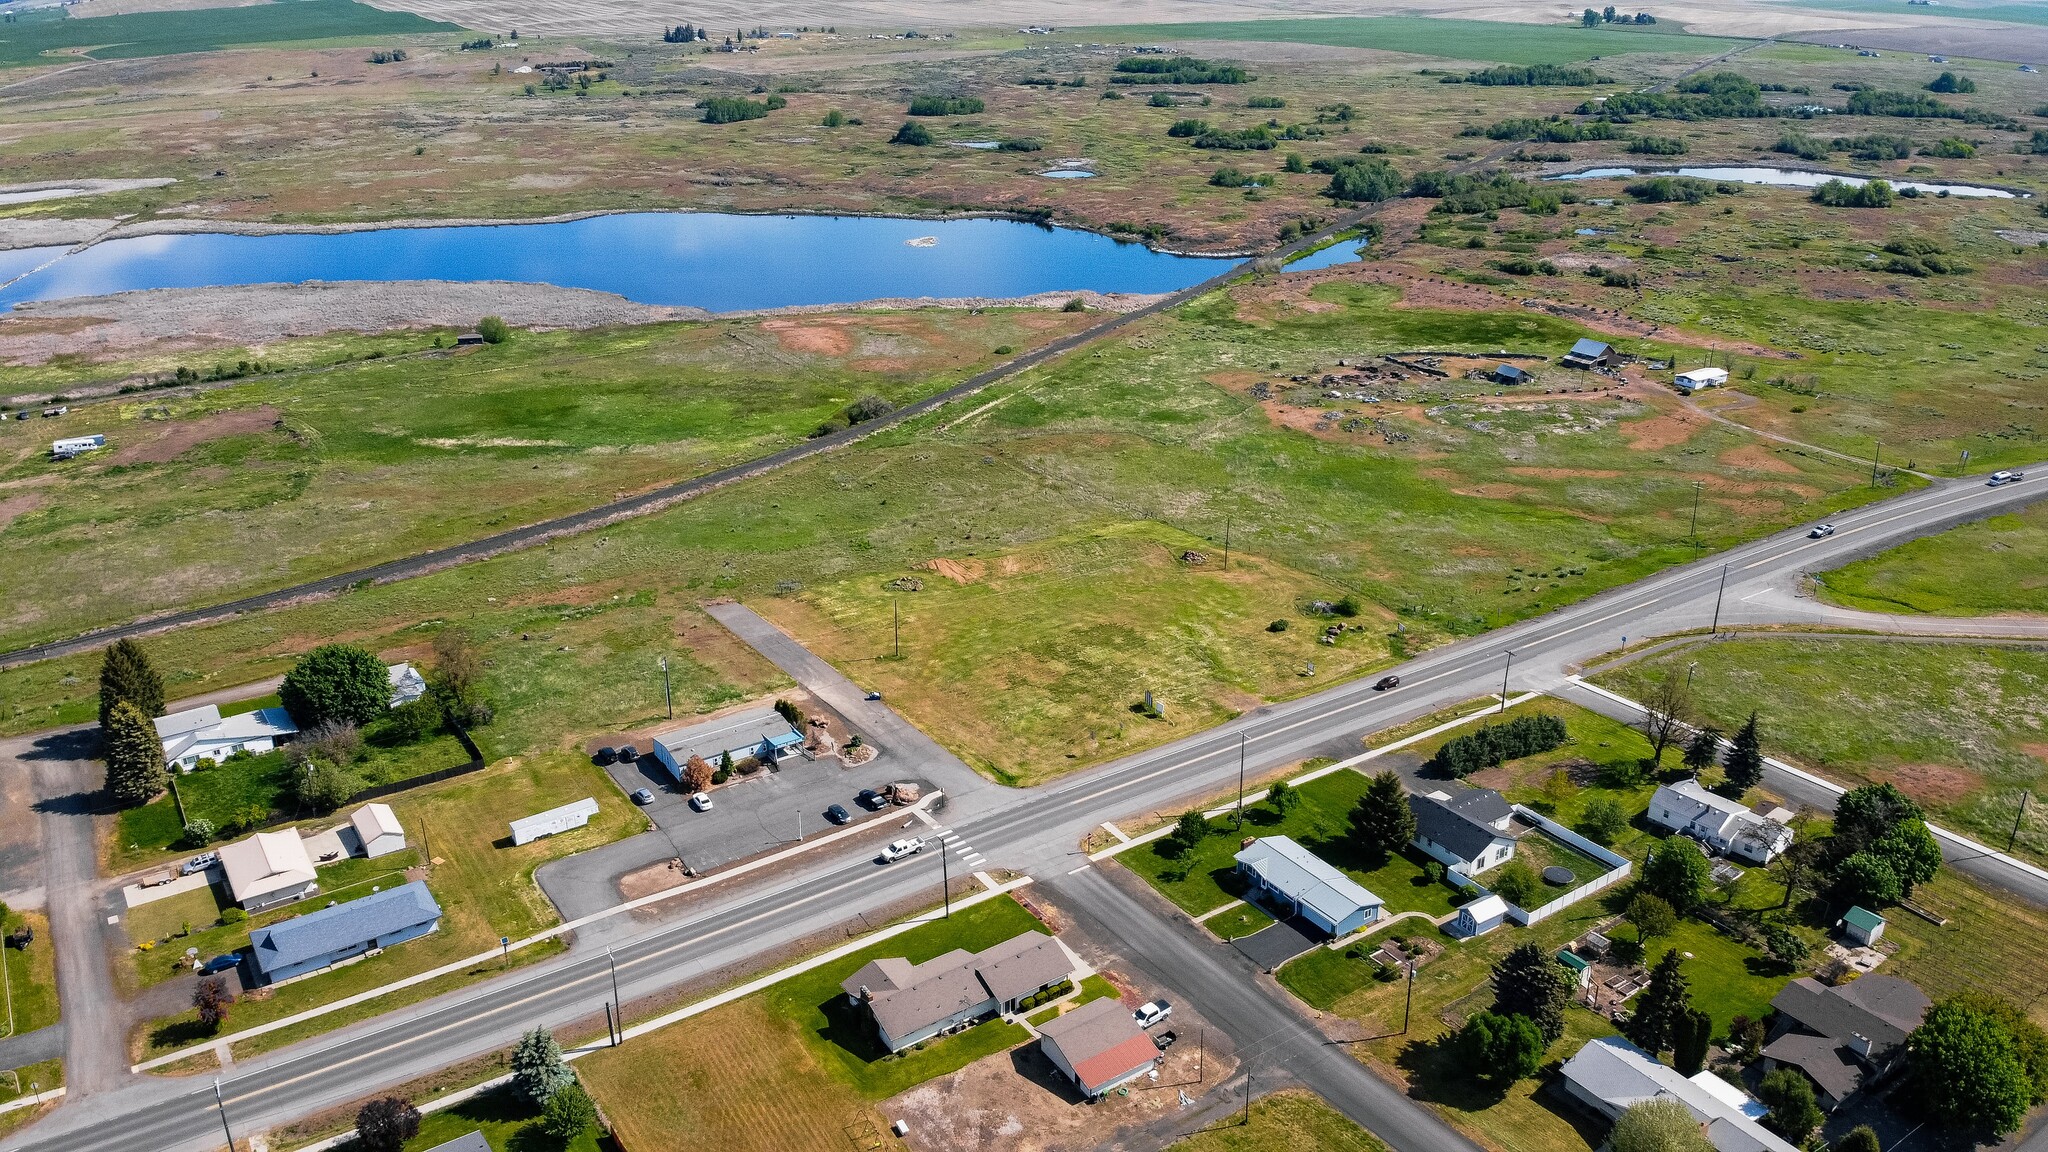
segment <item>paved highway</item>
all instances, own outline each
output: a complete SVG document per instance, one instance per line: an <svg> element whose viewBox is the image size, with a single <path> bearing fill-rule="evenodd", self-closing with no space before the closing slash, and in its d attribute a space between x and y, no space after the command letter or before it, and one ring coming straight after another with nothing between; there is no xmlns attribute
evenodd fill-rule
<svg viewBox="0 0 2048 1152"><path fill-rule="evenodd" d="M1253 772L1356 743L1365 734L1500 688L1505 671L1514 691L1559 687L1572 667L1634 638L1710 625L1718 608L1721 623L1781 621L1792 612L1762 594L1814 569L2028 502L2048 489L1960 482L1930 486L1836 518L1837 534L1817 541L1789 531L1497 632L1435 650L1400 668L1404 686L1385 694L1359 681L1250 713L1216 729L1031 790L983 789L948 805L939 817L992 866L1028 871L1145 956L1169 946L1169 929L1155 910L1083 871L1077 841L1102 821L1177 810L1187 799L1226 787L1238 774L1240 751ZM223 1077L229 1113L239 1131L258 1131L507 1044L534 1025L558 1025L596 1013L610 991L610 968L604 953L574 952L290 1049L235 1064ZM628 1002L833 930L859 931L861 917L922 894L936 899L937 861L926 855L887 868L874 865L867 849L825 849L791 875L753 886L713 886L676 920L612 937L620 984ZM122 1152L212 1148L221 1144L210 1084L190 1080L146 1079L68 1105L3 1145L24 1152ZM1291 1069L1402 1152L1449 1152L1470 1147L1397 1094L1369 1087L1301 1033L1283 1047ZM1188 997L1237 1034L1242 1049L1277 1031L1278 994L1256 993L1255 972L1218 948L1197 960L1184 939L1153 974L1170 993ZM2048 903L2048 888L1990 858L1957 865ZM1248 991L1224 997L1231 971Z"/></svg>

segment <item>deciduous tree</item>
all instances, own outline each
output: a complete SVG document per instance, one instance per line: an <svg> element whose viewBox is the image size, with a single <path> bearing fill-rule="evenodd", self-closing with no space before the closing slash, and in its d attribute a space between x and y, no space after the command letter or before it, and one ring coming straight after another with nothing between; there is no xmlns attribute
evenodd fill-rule
<svg viewBox="0 0 2048 1152"><path fill-rule="evenodd" d="M1642 888L1661 897L1680 913L1689 912L1703 901L1711 876L1711 868L1700 846L1683 836L1672 836L1660 842L1652 849L1643 869Z"/></svg>
<svg viewBox="0 0 2048 1152"><path fill-rule="evenodd" d="M593 1125L598 1119L594 1103L582 1087L572 1082L559 1089L544 1108L541 1127L551 1136L566 1145Z"/></svg>
<svg viewBox="0 0 2048 1152"><path fill-rule="evenodd" d="M1671 1097L1658 1097L1630 1106L1618 1119L1610 1135L1609 1144L1612 1152L1715 1152L1714 1146L1707 1140L1700 1122L1683 1102ZM1588 10L1588 16L1597 19L1597 15Z"/></svg>
<svg viewBox="0 0 2048 1152"><path fill-rule="evenodd" d="M1874 1130L1867 1125L1860 1125L1850 1131L1834 1144L1832 1152L1881 1152L1880 1142Z"/></svg>
<svg viewBox="0 0 2048 1152"><path fill-rule="evenodd" d="M372 1099L359 1108L356 1120L357 1145L367 1152L400 1152L405 1143L418 1135L422 1116L409 1101L395 1096Z"/></svg>
<svg viewBox="0 0 2048 1152"><path fill-rule="evenodd" d="M1607 844L1618 838L1628 825L1628 814L1615 799L1607 796L1594 796L1585 803L1578 825L1579 829L1596 842Z"/></svg>
<svg viewBox="0 0 2048 1152"><path fill-rule="evenodd" d="M2029 1109L2042 1100L2048 1078L2048 1038L2015 1007L1997 998L1965 993L1936 1003L1908 1039L1908 1072L1903 1095L1925 1119L1953 1130L2001 1135L2017 1130Z"/></svg>
<svg viewBox="0 0 2048 1152"><path fill-rule="evenodd" d="M1758 1099L1770 1110L1764 1120L1766 1126L1794 1144L1802 1144L1824 1118L1816 1102L1812 1084L1804 1073L1795 1068L1781 1067L1766 1073L1759 1084Z"/></svg>
<svg viewBox="0 0 2048 1152"><path fill-rule="evenodd" d="M228 1016L230 1006L234 1003L234 997L229 989L225 977L218 975L207 975L198 980L194 988L193 1001L201 1025L209 1034L217 1032Z"/></svg>
<svg viewBox="0 0 2048 1152"><path fill-rule="evenodd" d="M1539 906L1544 885L1528 865L1519 860L1512 860L1495 871L1489 883L1495 893L1512 905L1526 909Z"/></svg>
<svg viewBox="0 0 2048 1152"><path fill-rule="evenodd" d="M692 754L686 762L683 783L684 789L691 793L704 791L711 786L716 770L700 756Z"/></svg>
<svg viewBox="0 0 2048 1152"><path fill-rule="evenodd" d="M1527 1017L1483 1011L1469 1018L1453 1040L1466 1066L1479 1079L1503 1084L1531 1076L1540 1068L1546 1044L1538 1026Z"/></svg>
<svg viewBox="0 0 2048 1152"><path fill-rule="evenodd" d="M284 678L279 691L281 701L301 728L310 728L330 720L362 725L381 716L389 706L391 696L387 668L375 655L358 646L335 643L318 646L297 661Z"/></svg>
<svg viewBox="0 0 2048 1152"><path fill-rule="evenodd" d="M1637 892L1626 907L1625 915L1629 922L1635 927L1639 941L1646 944L1650 940L1670 933L1676 927L1677 915L1671 904L1662 897L1650 892Z"/></svg>
<svg viewBox="0 0 2048 1152"><path fill-rule="evenodd" d="M1643 731L1652 748L1650 764L1660 766L1663 753L1684 726L1686 713L1690 710L1690 695L1684 674L1674 669L1649 686L1642 704L1644 710Z"/></svg>
<svg viewBox="0 0 2048 1152"><path fill-rule="evenodd" d="M1270 787L1266 802L1282 819L1299 805L1301 798L1298 792L1283 779Z"/></svg>

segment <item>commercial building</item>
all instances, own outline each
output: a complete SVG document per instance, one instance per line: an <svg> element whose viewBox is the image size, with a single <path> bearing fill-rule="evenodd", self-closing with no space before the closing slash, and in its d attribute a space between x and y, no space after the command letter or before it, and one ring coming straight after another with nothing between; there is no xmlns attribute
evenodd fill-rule
<svg viewBox="0 0 2048 1152"><path fill-rule="evenodd" d="M868 1011L883 1046L894 1053L952 1029L1017 1009L1020 1001L1070 980L1077 968L1074 959L1055 937L1029 930L976 954L958 948L918 965L898 956L869 961L840 985L853 1004Z"/></svg>
<svg viewBox="0 0 2048 1152"><path fill-rule="evenodd" d="M800 751L805 740L781 714L765 706L654 735L653 754L680 783L692 755L716 767L727 755L736 766L750 759L769 766Z"/></svg>
<svg viewBox="0 0 2048 1152"><path fill-rule="evenodd" d="M249 961L261 983L268 984L312 973L356 957L426 935L437 928L442 911L423 881L415 881L252 931Z"/></svg>
<svg viewBox="0 0 2048 1152"><path fill-rule="evenodd" d="M269 752L292 739L299 729L284 707L265 708L223 718L217 706L207 705L156 718L153 722L168 764L183 772L190 772L203 760L219 763L238 752L257 754Z"/></svg>
<svg viewBox="0 0 2048 1152"><path fill-rule="evenodd" d="M1153 1070L1162 1060L1160 1049L1120 1000L1112 997L1091 1001L1039 1026L1041 1050L1061 1073L1074 1083L1084 1096L1093 1100Z"/></svg>
<svg viewBox="0 0 2048 1152"><path fill-rule="evenodd" d="M1333 936L1345 936L1379 920L1384 901L1349 877L1287 836L1261 837L1235 855L1237 871L1248 880L1253 897L1279 906Z"/></svg>

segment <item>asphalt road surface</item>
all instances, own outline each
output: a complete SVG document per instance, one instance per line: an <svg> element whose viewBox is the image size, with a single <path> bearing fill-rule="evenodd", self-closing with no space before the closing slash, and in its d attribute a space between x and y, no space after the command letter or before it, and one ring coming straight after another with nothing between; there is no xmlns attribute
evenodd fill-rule
<svg viewBox="0 0 2048 1152"><path fill-rule="evenodd" d="M1505 671L1512 691L1558 688L1574 666L1635 638L1709 625L1783 620L1784 606L1747 599L1790 584L1797 575L2028 502L2044 489L1959 482L1932 486L1836 518L1837 534L1814 541L1795 529L1496 632L1435 650L1398 669L1404 686L1384 694L1359 681L1248 714L1219 728L1031 790L986 789L947 805L942 818L959 837L954 851L985 856L989 866L1027 871L1102 921L1133 955L1159 966L1162 983L1199 999L1201 1011L1230 1029L1242 1049L1281 1035L1285 1004L1267 994L1273 1010L1223 985L1251 983L1222 950L1188 957L1164 918L1135 898L1119 899L1087 877L1077 841L1099 822L1170 811L1237 778L1241 755L1254 772L1279 765L1501 687ZM230 1117L243 1130L263 1129L509 1043L534 1025L558 1025L597 1012L610 987L606 955L574 952L289 1049L238 1063L223 1076ZM929 853L891 866L876 866L862 850L834 848L769 886L714 885L680 919L649 927L613 948L627 1001L836 928L857 933L863 915L923 894L935 899L939 864ZM8 1149L66 1152L200 1149L219 1146L210 1084L146 1078L72 1103L3 1144ZM1297 1075L1401 1152L1448 1152L1447 1135L1420 1106L1351 1072L1310 1050L1304 1034L1286 1043ZM2048 885L1993 858L1957 862L1957 866L2048 904Z"/></svg>

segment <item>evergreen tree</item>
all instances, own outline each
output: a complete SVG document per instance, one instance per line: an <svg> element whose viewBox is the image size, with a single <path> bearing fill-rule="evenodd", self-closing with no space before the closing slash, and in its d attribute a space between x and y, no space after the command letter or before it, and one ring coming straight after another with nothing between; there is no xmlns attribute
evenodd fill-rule
<svg viewBox="0 0 2048 1152"><path fill-rule="evenodd" d="M99 702L99 721L103 730L107 729L114 706L122 702L131 703L148 719L165 714L164 684L142 648L135 640L124 638L113 643L105 652L100 675Z"/></svg>
<svg viewBox="0 0 2048 1152"><path fill-rule="evenodd" d="M1703 1069L1712 1037L1713 1025L1711 1016L1694 1008L1682 1018L1673 1040L1673 1067L1682 1075L1690 1077Z"/></svg>
<svg viewBox="0 0 2048 1152"><path fill-rule="evenodd" d="M1761 748L1757 714L1753 711L1731 741L1731 746L1724 763L1726 793L1737 798L1760 784L1763 776L1763 754Z"/></svg>
<svg viewBox="0 0 2048 1152"><path fill-rule="evenodd" d="M1721 734L1719 730L1711 726L1703 726L1695 734L1685 748L1683 755L1683 762L1686 768L1697 774L1715 766L1719 762Z"/></svg>
<svg viewBox="0 0 2048 1152"><path fill-rule="evenodd" d="M515 1092L536 1106L545 1107L562 1089L575 1083L574 1073L563 1060L560 1046L546 1028L537 1028L521 1037L511 1057L512 1085Z"/></svg>
<svg viewBox="0 0 2048 1152"><path fill-rule="evenodd" d="M121 701L113 708L105 732L108 768L107 786L115 801L124 808L146 803L169 788L169 776L161 742L150 720L132 703Z"/></svg>
<svg viewBox="0 0 2048 1152"><path fill-rule="evenodd" d="M1362 854L1370 861L1381 862L1407 845L1416 835L1415 817L1399 775L1389 769L1371 778L1365 791L1350 813L1350 821L1354 837Z"/></svg>
<svg viewBox="0 0 2048 1152"><path fill-rule="evenodd" d="M1521 944L1495 964L1492 977L1495 996L1492 1011L1499 1014L1523 1016L1536 1024L1546 1044L1554 1042L1563 1035L1565 1010L1571 1001L1572 981L1561 964L1536 944Z"/></svg>
<svg viewBox="0 0 2048 1152"><path fill-rule="evenodd" d="M1653 969L1649 983L1637 998L1634 1010L1624 1027L1625 1035L1640 1048L1654 1054L1670 1047L1693 1012L1689 998L1689 984L1680 969L1680 958L1677 950L1667 950Z"/></svg>

